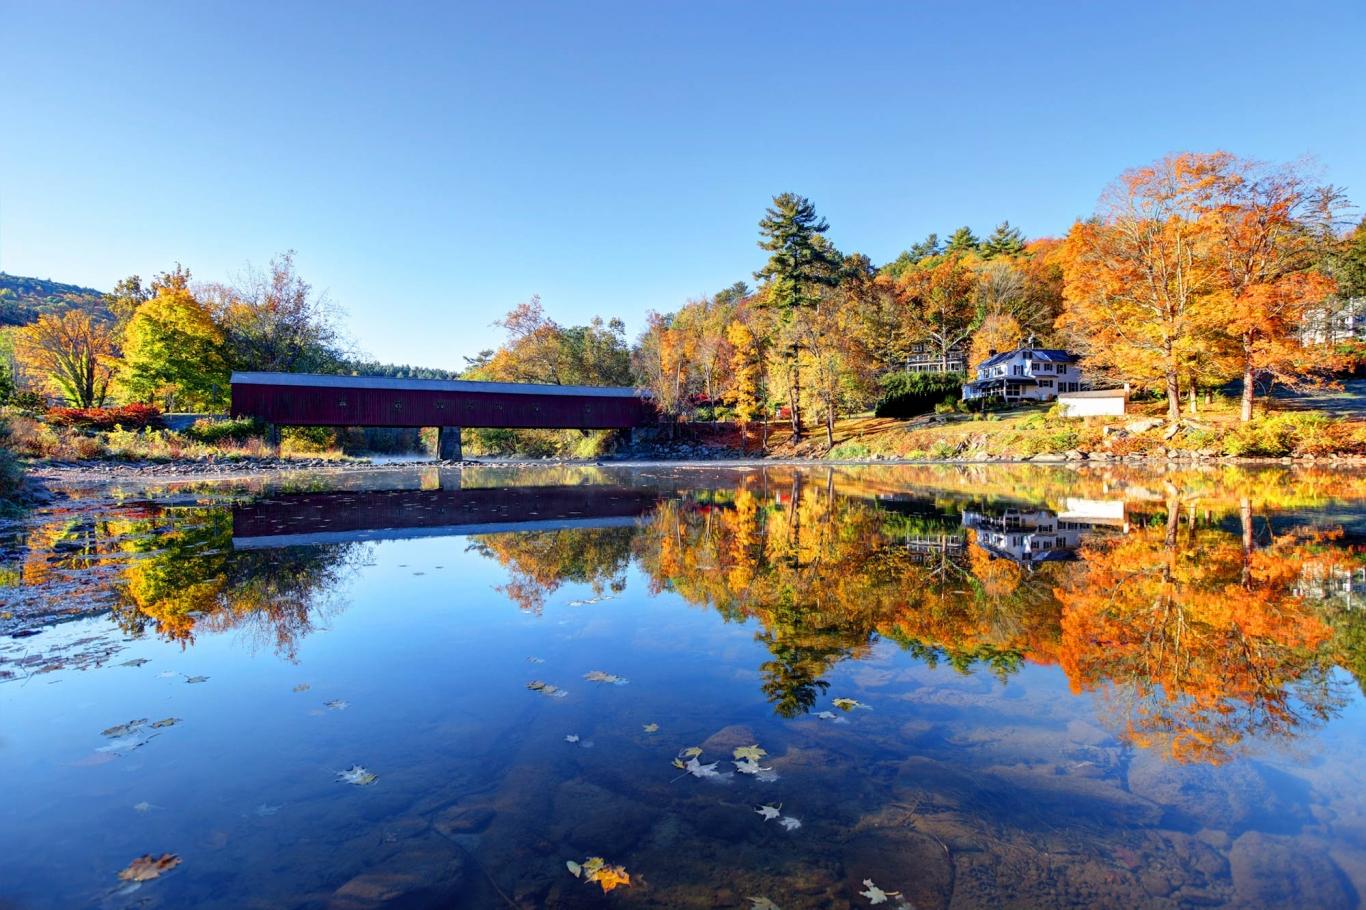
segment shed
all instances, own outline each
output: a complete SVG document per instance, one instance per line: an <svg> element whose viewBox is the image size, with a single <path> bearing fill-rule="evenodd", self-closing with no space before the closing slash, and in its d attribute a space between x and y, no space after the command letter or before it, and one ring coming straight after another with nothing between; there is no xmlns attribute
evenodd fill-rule
<svg viewBox="0 0 1366 910"><path fill-rule="evenodd" d="M1057 401L1062 410L1063 416L1075 418L1091 416L1122 416L1127 412L1128 388L1113 389L1070 392L1062 393L1057 396Z"/></svg>

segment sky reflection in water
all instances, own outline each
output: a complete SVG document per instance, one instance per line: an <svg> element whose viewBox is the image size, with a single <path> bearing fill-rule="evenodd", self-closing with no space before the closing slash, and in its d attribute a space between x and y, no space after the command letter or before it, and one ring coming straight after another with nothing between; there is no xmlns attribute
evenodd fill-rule
<svg viewBox="0 0 1366 910"><path fill-rule="evenodd" d="M1366 802L1359 789L1366 626L1362 611L1365 478L1349 473L1222 470L1169 475L1036 467L805 469L630 469L418 470L181 489L167 500L133 491L84 503L78 497L9 532L0 595L11 637L0 639L0 770L7 792L0 834L0 907L750 906L760 896L783 908L868 906L866 878L908 906L1355 906L1366 883ZM166 876L125 893L116 874L138 856L168 852L184 861ZM627 868L632 882L606 895L565 869L594 855ZM671 764L689 746L723 775L699 780ZM758 743L765 774L737 774L734 749ZM378 776L366 787L337 779L357 764ZM801 823L793 830L754 811L764 804Z"/></svg>

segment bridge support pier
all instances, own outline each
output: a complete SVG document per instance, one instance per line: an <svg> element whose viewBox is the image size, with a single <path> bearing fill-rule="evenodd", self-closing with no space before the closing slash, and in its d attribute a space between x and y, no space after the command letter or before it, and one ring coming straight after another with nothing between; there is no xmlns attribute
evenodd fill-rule
<svg viewBox="0 0 1366 910"><path fill-rule="evenodd" d="M460 427L440 427L438 431L438 458L443 461L462 461L461 431Z"/></svg>

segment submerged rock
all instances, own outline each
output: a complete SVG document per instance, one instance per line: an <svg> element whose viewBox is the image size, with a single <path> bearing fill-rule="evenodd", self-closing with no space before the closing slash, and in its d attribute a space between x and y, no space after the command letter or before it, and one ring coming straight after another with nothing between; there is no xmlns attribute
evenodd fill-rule
<svg viewBox="0 0 1366 910"><path fill-rule="evenodd" d="M1315 850L1300 840L1269 835L1258 832L1248 832L1235 841L1228 855L1237 905L1273 909L1299 910L1312 907L1318 910L1345 910L1356 905L1342 872L1326 853Z"/></svg>

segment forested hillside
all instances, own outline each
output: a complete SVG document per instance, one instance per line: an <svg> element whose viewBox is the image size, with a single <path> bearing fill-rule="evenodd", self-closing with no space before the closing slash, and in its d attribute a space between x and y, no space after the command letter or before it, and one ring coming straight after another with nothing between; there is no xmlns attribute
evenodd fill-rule
<svg viewBox="0 0 1366 910"><path fill-rule="evenodd" d="M0 325L25 325L35 322L43 314L59 315L73 309L85 310L109 319L111 315L102 293L94 289L51 280L12 275L0 271Z"/></svg>

